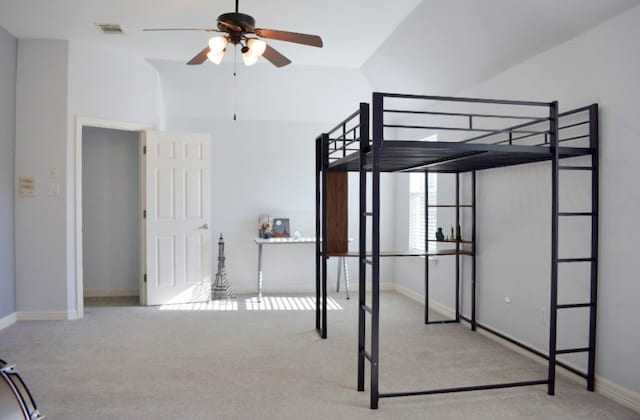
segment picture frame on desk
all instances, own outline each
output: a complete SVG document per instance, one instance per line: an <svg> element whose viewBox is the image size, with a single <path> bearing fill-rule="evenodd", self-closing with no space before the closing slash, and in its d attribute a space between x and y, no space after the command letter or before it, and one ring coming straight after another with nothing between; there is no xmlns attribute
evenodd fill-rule
<svg viewBox="0 0 640 420"><path fill-rule="evenodd" d="M273 237L278 238L290 238L290 224L288 218L273 218L272 229Z"/></svg>

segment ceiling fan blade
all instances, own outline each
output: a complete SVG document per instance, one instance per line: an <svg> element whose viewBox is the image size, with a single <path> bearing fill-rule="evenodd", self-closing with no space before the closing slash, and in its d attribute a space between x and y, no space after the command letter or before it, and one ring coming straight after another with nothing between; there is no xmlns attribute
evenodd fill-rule
<svg viewBox="0 0 640 420"><path fill-rule="evenodd" d="M323 42L320 36L300 33L290 32L278 30L259 28L255 28L255 34L261 37L272 39L285 41L297 43L312 46L319 47L323 47Z"/></svg>
<svg viewBox="0 0 640 420"><path fill-rule="evenodd" d="M265 50L262 56L273 64L277 67L282 67L287 65L291 63L289 59L276 50L268 45L267 45Z"/></svg>
<svg viewBox="0 0 640 420"><path fill-rule="evenodd" d="M143 31L150 31L148 32L155 31L195 31L216 32L221 32L217 29L209 28L152 28L150 29L143 29Z"/></svg>
<svg viewBox="0 0 640 420"><path fill-rule="evenodd" d="M198 65L203 63L207 58L207 54L210 52L210 48L207 46L187 63L189 65Z"/></svg>

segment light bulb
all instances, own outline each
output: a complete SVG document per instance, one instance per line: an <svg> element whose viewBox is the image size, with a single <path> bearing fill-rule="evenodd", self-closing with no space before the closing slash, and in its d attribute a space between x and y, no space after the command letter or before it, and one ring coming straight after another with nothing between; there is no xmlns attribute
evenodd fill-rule
<svg viewBox="0 0 640 420"><path fill-rule="evenodd" d="M209 47L212 53L215 53L213 54L224 52L225 49L228 43L228 39L226 37L222 36L216 36L218 37L214 37L209 40Z"/></svg>
<svg viewBox="0 0 640 420"><path fill-rule="evenodd" d="M250 49L250 53L255 56L258 56L256 57L262 56L265 51L267 46L265 42L259 39L253 38L249 39L248 38L247 44Z"/></svg>
<svg viewBox="0 0 640 420"><path fill-rule="evenodd" d="M224 48L223 50L217 53L215 53L211 51L207 54L207 58L211 61L216 64L220 64L221 61L225 53L225 52Z"/></svg>

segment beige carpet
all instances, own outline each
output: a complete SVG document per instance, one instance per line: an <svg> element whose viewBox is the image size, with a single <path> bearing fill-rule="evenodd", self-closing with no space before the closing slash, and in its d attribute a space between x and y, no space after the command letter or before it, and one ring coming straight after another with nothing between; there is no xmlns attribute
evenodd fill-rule
<svg viewBox="0 0 640 420"><path fill-rule="evenodd" d="M639 415L596 393L590 393L580 386L560 377L555 397L548 396L544 386L429 396L382 399L378 410L369 410L369 394L356 392L356 302L334 294L335 307L329 313L329 339L321 340L314 330L314 315L304 299L270 299L269 311L240 296L236 305L213 308L209 305L158 308L118 305L103 301L87 306L84 320L52 322L20 322L0 332L0 357L15 363L31 389L42 412L50 419L348 419L373 418L396 419L584 419L638 419ZM382 300L380 392L393 392L509 381L545 379L545 367L459 325L423 326L421 305L394 293L384 293Z"/></svg>

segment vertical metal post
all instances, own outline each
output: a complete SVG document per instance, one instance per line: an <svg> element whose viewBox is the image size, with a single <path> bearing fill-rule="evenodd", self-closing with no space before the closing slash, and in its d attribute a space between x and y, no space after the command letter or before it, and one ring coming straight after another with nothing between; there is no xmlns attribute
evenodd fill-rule
<svg viewBox="0 0 640 420"><path fill-rule="evenodd" d="M559 171L558 116L558 103L555 101L549 104L549 124L550 146L552 154L551 171L551 187L552 191L551 204L551 267L550 290L550 312L548 368L548 395L554 395L555 391L555 382L557 331L557 312L558 288L557 284L558 278L558 242L559 202L558 189Z"/></svg>
<svg viewBox="0 0 640 420"><path fill-rule="evenodd" d="M327 250L328 246L327 229L327 180L328 158L329 155L328 144L329 139L328 134L322 134L322 186L321 190L322 198L322 219L321 223L322 237L322 243L321 247L322 251L321 278L321 313L321 337L326 340L327 336L327 263L328 259Z"/></svg>
<svg viewBox="0 0 640 420"><path fill-rule="evenodd" d="M383 97L381 93L373 93L373 124L372 171L372 279L372 320L371 343L371 391L370 408L374 409L378 408L379 393L378 388L379 358L379 338L380 286L380 209L380 155L383 137Z"/></svg>
<svg viewBox="0 0 640 420"><path fill-rule="evenodd" d="M456 202L455 232L454 236L456 245L456 254L455 261L456 267L455 304L455 318L456 322L460 322L460 244L459 239L457 234L460 223L460 173L455 173L456 181L456 197L455 204Z"/></svg>
<svg viewBox="0 0 640 420"><path fill-rule="evenodd" d="M359 260L358 305L358 346L357 367L358 371L357 386L357 391L364 391L365 372L365 355L364 357L366 335L365 330L366 326L365 319L366 313L364 308L366 301L366 228L367 220L366 197L367 184L366 181L366 150L369 144L369 105L365 103L360 103L360 131L359 154Z"/></svg>
<svg viewBox="0 0 640 420"><path fill-rule="evenodd" d="M472 189L472 199L471 203L472 207L471 209L472 213L472 235L471 242L472 258L471 299L471 330L476 332L476 268L476 243L477 239L476 226L476 172L474 169L471 173Z"/></svg>
<svg viewBox="0 0 640 420"><path fill-rule="evenodd" d="M428 228L429 212L429 182L428 184L429 173L425 171L424 178L425 202L425 221L424 219L425 227L425 240L424 245L425 249L425 253L428 254L429 248ZM424 310L424 323L427 324L429 323L429 259L428 255L425 255L424 280L425 293Z"/></svg>
<svg viewBox="0 0 640 420"><path fill-rule="evenodd" d="M321 272L321 230L321 185L322 161L322 145L321 147L322 138L320 136L316 138L316 205L315 209L316 213L316 242L315 246L316 252L315 261L316 265L315 272L316 276L315 280L316 296L316 311L315 318L316 330L320 331L321 326L320 295L320 290L321 284L320 280Z"/></svg>
<svg viewBox="0 0 640 420"><path fill-rule="evenodd" d="M596 345L596 325L597 303L598 275L598 252L599 188L599 118L598 105L594 104L589 108L590 134L590 146L592 150L591 163L592 161L591 184L592 205L591 232L591 268L590 291L590 299L589 342L588 366L587 375L587 388L590 392L595 390L595 367Z"/></svg>

